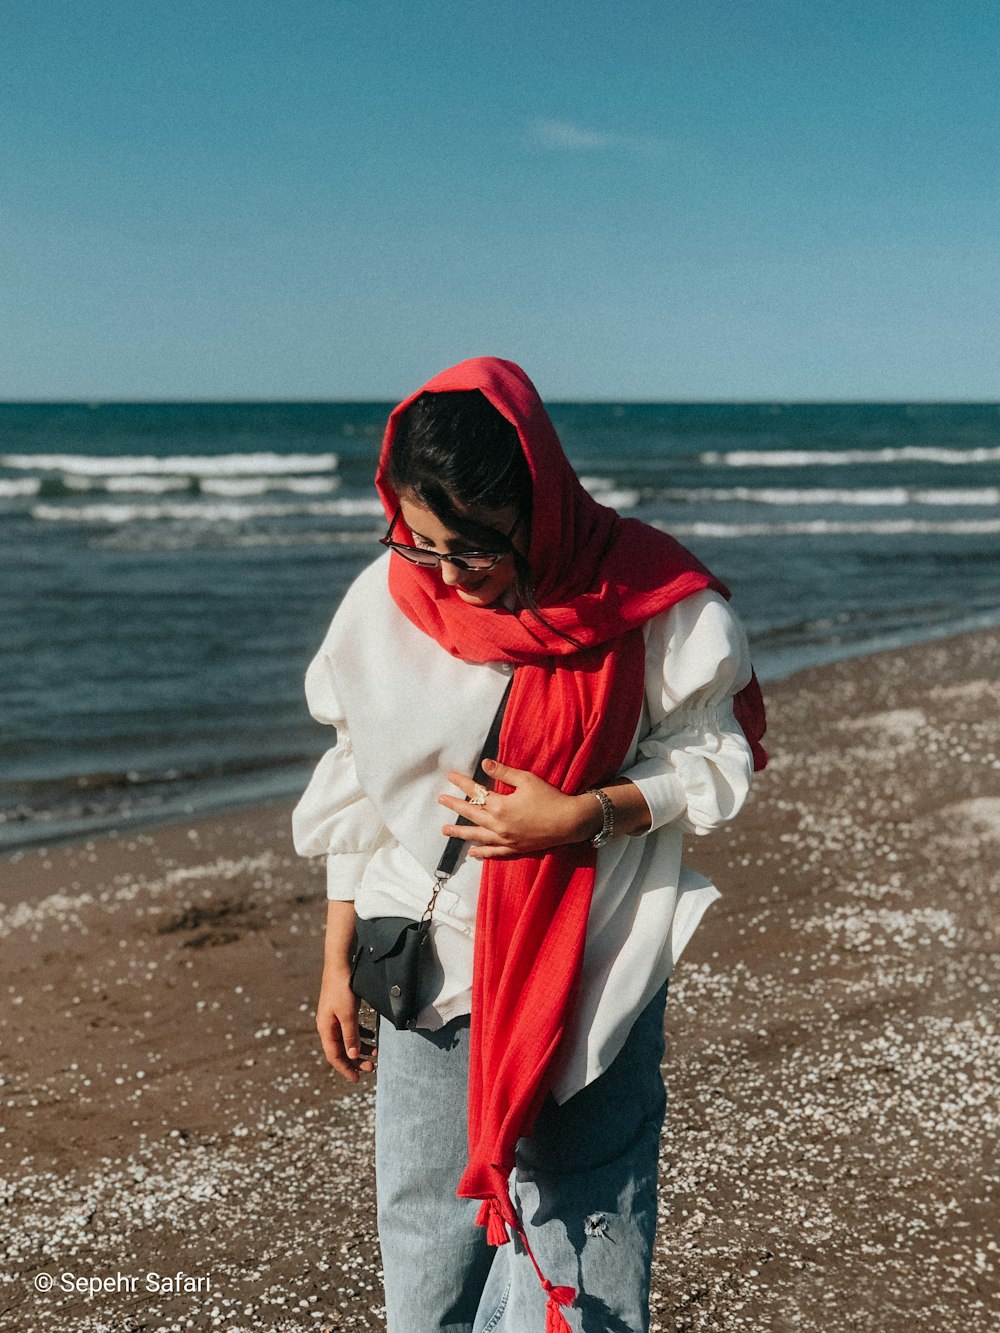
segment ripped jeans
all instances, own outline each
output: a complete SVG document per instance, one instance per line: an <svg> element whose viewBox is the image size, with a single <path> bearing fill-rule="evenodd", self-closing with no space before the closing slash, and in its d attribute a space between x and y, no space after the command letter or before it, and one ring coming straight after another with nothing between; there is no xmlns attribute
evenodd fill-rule
<svg viewBox="0 0 1000 1333"><path fill-rule="evenodd" d="M457 1198L454 1192L465 1165L469 1019L465 1014L438 1030L399 1031L381 1022L376 1099L376 1168L379 1235L382 1253L388 1333L545 1333L545 1296L530 1260L517 1238L497 1249L487 1245L485 1229L474 1225L479 1201ZM553 1284L574 1286L577 1300L562 1311L574 1333L648 1333L650 1268L656 1221L658 1146L667 1101L660 1069L667 982L637 1018L619 1055L604 1073L561 1106L550 1096L544 1103L531 1138L518 1141L511 1194L539 1266Z"/></svg>

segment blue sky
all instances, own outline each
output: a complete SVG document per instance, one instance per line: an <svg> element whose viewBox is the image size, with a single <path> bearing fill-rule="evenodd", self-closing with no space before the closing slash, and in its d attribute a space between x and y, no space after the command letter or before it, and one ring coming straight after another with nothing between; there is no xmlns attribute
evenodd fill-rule
<svg viewBox="0 0 1000 1333"><path fill-rule="evenodd" d="M1000 11L993 0L805 2L443 0L8 0L0 72L0 398L396 398L461 357L493 353L520 361L549 399L1000 399Z"/></svg>

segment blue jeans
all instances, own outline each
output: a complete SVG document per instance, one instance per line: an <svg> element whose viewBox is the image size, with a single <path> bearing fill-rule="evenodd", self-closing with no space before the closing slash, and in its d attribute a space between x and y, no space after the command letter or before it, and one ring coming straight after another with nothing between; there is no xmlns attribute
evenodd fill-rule
<svg viewBox="0 0 1000 1333"><path fill-rule="evenodd" d="M388 1333L544 1333L546 1296L519 1238L496 1249L487 1244L485 1229L475 1225L479 1201L457 1198L454 1192L467 1160L466 1126L469 1020L467 1014L436 1030L396 1031L388 1022L381 1022L376 1098L376 1167L379 1238L382 1252ZM656 1220L658 1149L666 1102L661 1070L666 982L634 1023L622 1051L604 1073L561 1106L550 1096L544 1103L531 1138L518 1141L511 1194L539 1266L553 1284L574 1286L578 1298L562 1312L575 1333L648 1333L650 1268Z"/></svg>

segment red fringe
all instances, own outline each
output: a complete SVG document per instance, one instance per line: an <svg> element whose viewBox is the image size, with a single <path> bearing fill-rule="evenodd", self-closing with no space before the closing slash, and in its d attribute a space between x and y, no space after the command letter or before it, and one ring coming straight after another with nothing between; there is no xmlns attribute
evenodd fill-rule
<svg viewBox="0 0 1000 1333"><path fill-rule="evenodd" d="M477 1225L487 1227L487 1243L492 1246L498 1247L509 1242L509 1235L498 1205L492 1197L482 1202L476 1220Z"/></svg>
<svg viewBox="0 0 1000 1333"><path fill-rule="evenodd" d="M544 1276L530 1247L523 1226L517 1221L510 1223L517 1232L536 1271L542 1286L547 1295L545 1333L573 1333L560 1308L572 1304L576 1296L576 1289L568 1286L555 1286ZM510 1236L498 1199L491 1196L481 1202L476 1219L477 1225L487 1227L487 1241L490 1245L498 1246L509 1242Z"/></svg>
<svg viewBox="0 0 1000 1333"><path fill-rule="evenodd" d="M546 1305L546 1324L545 1333L572 1333L569 1325L560 1310L560 1305L566 1305L571 1302L575 1294L574 1289L566 1287L553 1287Z"/></svg>

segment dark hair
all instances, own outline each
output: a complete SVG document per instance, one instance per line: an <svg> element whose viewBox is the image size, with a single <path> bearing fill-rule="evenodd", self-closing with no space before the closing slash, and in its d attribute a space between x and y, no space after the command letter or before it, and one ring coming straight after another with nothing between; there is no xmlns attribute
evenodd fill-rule
<svg viewBox="0 0 1000 1333"><path fill-rule="evenodd" d="M420 394L398 419L387 470L389 480L397 495L411 494L443 522L481 549L510 552L515 565L515 588L522 603L536 615L530 564L501 530L470 518L468 511L516 508L523 524L530 530L533 490L532 478L516 429L478 389Z"/></svg>

